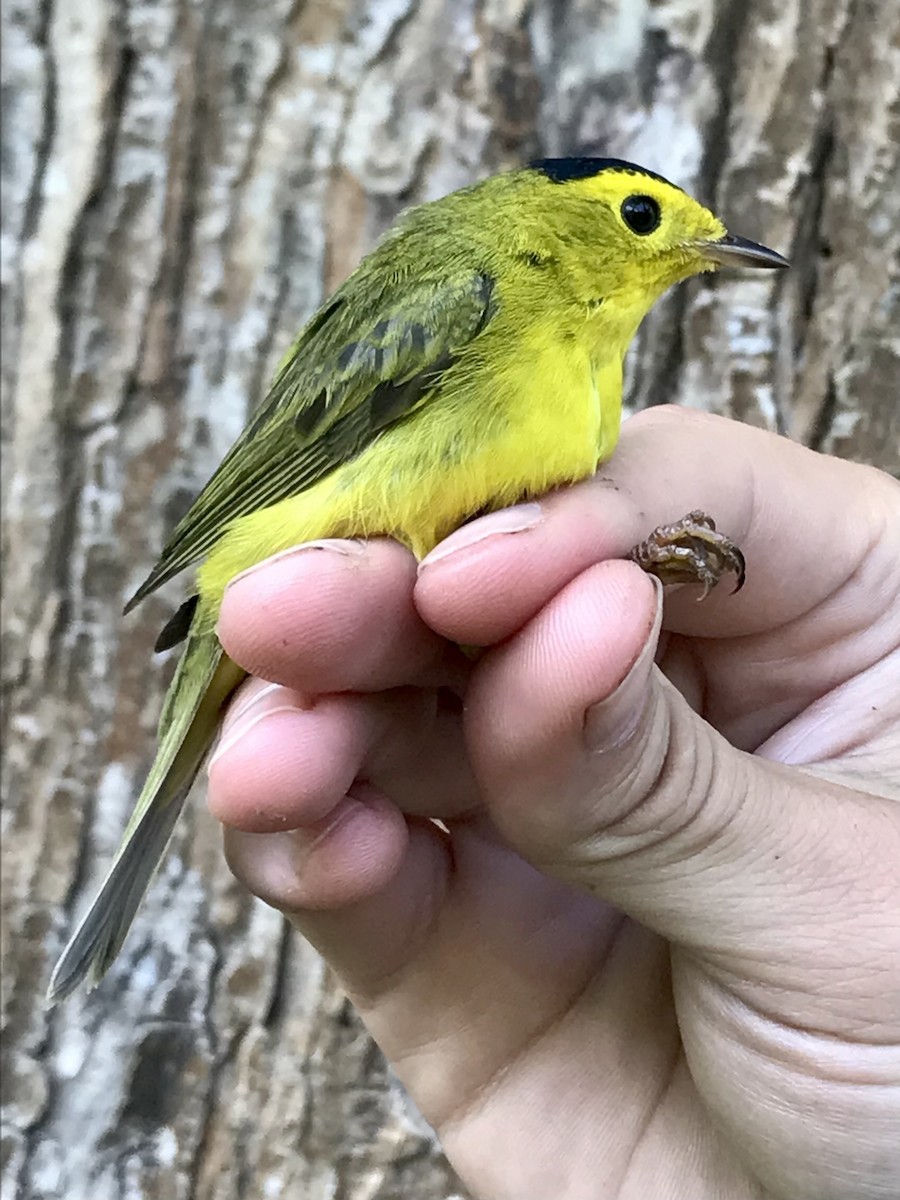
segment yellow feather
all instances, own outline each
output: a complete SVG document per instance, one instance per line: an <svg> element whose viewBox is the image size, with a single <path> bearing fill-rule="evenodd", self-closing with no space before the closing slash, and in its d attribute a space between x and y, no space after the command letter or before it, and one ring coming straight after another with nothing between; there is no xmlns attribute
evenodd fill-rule
<svg viewBox="0 0 900 1200"><path fill-rule="evenodd" d="M442 393L439 405L425 406L409 422L387 430L358 457L306 491L234 522L197 573L204 610L217 611L227 582L250 565L298 543L323 537L387 535L398 539L420 558L472 513L504 506L524 497L588 476L613 448L618 437L621 402L621 357L615 356L596 370L582 347L561 340L556 331L532 330L527 347L517 346L518 361L492 363L489 395L473 403L482 381L471 378L460 394Z"/></svg>

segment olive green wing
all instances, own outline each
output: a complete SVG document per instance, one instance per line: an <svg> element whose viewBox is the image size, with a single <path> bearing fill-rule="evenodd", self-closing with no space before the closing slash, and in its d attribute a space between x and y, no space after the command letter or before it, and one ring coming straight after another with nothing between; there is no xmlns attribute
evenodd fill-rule
<svg viewBox="0 0 900 1200"><path fill-rule="evenodd" d="M482 272L468 272L454 276L405 283L377 278L350 279L306 326L282 363L265 400L172 535L154 569L126 606L126 611L186 567L208 553L230 522L301 492L364 450L381 431L408 415L435 392L440 376L491 320L496 307L493 280Z"/></svg>

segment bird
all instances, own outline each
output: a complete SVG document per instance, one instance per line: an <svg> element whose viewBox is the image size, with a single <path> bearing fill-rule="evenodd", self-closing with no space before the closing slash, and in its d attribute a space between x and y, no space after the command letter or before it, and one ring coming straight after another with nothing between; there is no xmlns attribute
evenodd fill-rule
<svg viewBox="0 0 900 1200"><path fill-rule="evenodd" d="M394 537L420 559L466 519L589 477L613 453L620 433L624 355L647 311L670 286L693 275L723 267L782 268L789 263L774 250L730 233L711 211L661 175L624 160L599 157L543 158L409 209L300 330L248 424L168 540L156 565L126 605L126 613L162 585L197 562L196 588L165 626L155 649L186 643L161 711L156 756L105 880L54 967L48 990L51 1004L67 996L84 981L99 982L120 949L232 694L246 674L225 653L216 636L216 619L228 581L249 567L298 543L325 537ZM744 579L741 552L699 511L665 528L635 549L634 559L665 581L697 579L707 590L728 570Z"/></svg>

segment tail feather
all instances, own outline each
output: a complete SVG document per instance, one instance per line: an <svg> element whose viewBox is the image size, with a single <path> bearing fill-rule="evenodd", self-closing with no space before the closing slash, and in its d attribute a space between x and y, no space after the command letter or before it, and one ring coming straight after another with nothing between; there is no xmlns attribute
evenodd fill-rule
<svg viewBox="0 0 900 1200"><path fill-rule="evenodd" d="M61 955L54 969L47 992L48 1003L54 1004L66 998L86 980L92 988L99 982L119 951L145 892L165 850L193 779L191 777L165 805L152 805L114 863L97 896Z"/></svg>
<svg viewBox="0 0 900 1200"><path fill-rule="evenodd" d="M187 795L215 735L223 705L245 675L224 653L213 632L192 632L164 704L158 752L125 831L119 851L97 895L57 962L48 987L48 1001L53 1004L71 994L87 977L93 986L101 979L118 952L166 848Z"/></svg>

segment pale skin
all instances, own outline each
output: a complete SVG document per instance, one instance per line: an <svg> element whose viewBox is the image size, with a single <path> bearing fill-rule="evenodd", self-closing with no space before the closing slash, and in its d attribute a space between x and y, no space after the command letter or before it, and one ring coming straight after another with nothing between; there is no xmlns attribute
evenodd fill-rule
<svg viewBox="0 0 900 1200"><path fill-rule="evenodd" d="M226 592L218 631L228 654L255 676L236 697L210 773L210 807L224 824L230 867L255 894L282 910L329 962L474 1195L482 1200L889 1200L900 1178L900 501L900 486L877 471L814 454L767 433L686 411L658 409L627 422L618 452L593 481L465 526L418 569L410 553L388 541L334 543L289 552L244 574ZM732 596L726 580L700 605L693 587L667 590L662 612L658 586L622 555L652 528L697 507L710 512L747 554L747 586ZM475 663L452 643L489 647Z"/></svg>

